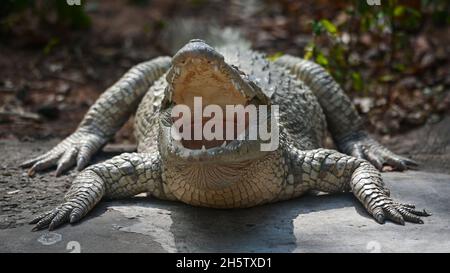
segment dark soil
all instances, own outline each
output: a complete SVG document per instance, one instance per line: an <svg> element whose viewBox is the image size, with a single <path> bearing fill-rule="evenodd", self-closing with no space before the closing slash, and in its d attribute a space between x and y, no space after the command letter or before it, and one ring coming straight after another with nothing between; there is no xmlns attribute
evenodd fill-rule
<svg viewBox="0 0 450 273"><path fill-rule="evenodd" d="M14 140L0 140L0 150L2 153L0 160L0 229L9 228L28 223L30 221L39 214L52 209L57 205L62 202L64 195L70 186L73 179L77 172L72 170L69 173L59 177L55 177L54 170L37 174L33 177L28 177L26 169L18 167L20 163L28 159L43 153L49 150L61 140L53 139L44 141L40 140L29 142L21 142ZM131 145L109 145L104 148L102 152L95 156L93 162L97 162L121 153L132 151L134 147Z"/></svg>
<svg viewBox="0 0 450 273"><path fill-rule="evenodd" d="M25 17L21 23L11 29L10 33L0 42L0 139L37 139L68 136L74 130L86 111L99 95L133 65L157 56L170 53L163 35L171 21L181 18L193 18L204 25L213 20L216 24L237 27L252 43L255 49L272 54L280 52L303 56L305 46L312 38L311 21L323 18L339 21L346 5L335 1L262 1L254 5L249 0L242 4L238 1L181 1L171 0L133 1L148 3L139 5L123 0L99 0L90 2L86 9L92 21L90 29L76 30L62 28L58 25L41 25L32 18ZM450 64L450 27L437 28L425 25L420 32L409 34L418 64L425 62L428 66L415 68L415 72L382 84L369 94L349 92L362 115L366 118L369 130L375 134L395 135L421 126L426 123L436 123L448 114L450 103ZM370 58L367 65L361 68L361 74L370 78L384 72L388 64ZM131 127L131 121L117 135L113 142L134 143ZM373 41L372 49L377 50L387 45L382 41ZM358 44L355 48L355 53L365 53L365 48ZM361 33L361 40L368 42L369 38Z"/></svg>

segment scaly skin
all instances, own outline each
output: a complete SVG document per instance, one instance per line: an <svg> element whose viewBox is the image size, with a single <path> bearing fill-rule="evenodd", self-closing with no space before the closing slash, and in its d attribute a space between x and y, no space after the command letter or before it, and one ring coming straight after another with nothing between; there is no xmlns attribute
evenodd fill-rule
<svg viewBox="0 0 450 273"><path fill-rule="evenodd" d="M78 175L64 198L65 202L53 210L36 218L30 222L36 224L34 230L38 230L47 226L52 229L64 222L69 221L73 223L79 220L103 198L122 198L131 197L142 192L151 192L158 196L162 193L161 182L160 161L158 156L154 155L131 153L127 153L115 157L103 163L94 165L87 168Z"/></svg>
<svg viewBox="0 0 450 273"><path fill-rule="evenodd" d="M341 88L327 72L319 65L306 60L288 55L285 55L276 60L277 64L284 66L290 69L291 73L308 85L317 97L327 118L328 127L340 151L353 156L370 161L374 166L381 170L384 164L388 164L396 169L401 170L417 167L417 163L409 159L394 154L367 135L363 130L363 123L354 106Z"/></svg>
<svg viewBox="0 0 450 273"><path fill-rule="evenodd" d="M223 208L243 208L298 197L311 190L330 192L352 192L377 222L382 223L387 219L403 225L405 221L423 223L420 217L429 215L424 211L416 211L412 205L398 203L391 199L378 171L385 163L400 169L408 168L412 162L389 151L364 133L361 120L348 98L334 80L318 65L290 56L285 56L273 63L268 62L263 55L240 46L226 46L215 50L198 40L193 40L174 56L170 65L169 58L159 58L133 68L117 83L105 92L91 108L75 133L45 155L29 161L26 165L33 165L31 173L58 164L57 175L77 163L81 170L91 156L117 131L137 105L135 132L138 143L138 153L125 154L87 168L77 176L65 198L65 203L33 220L35 230L46 228L52 229L66 222L76 223L103 198L122 198L146 192L158 198L179 201L196 206ZM173 144L166 133L171 121L163 117L174 103L171 99L180 74L193 72L197 66L208 67L227 78L247 96L251 96L262 104L269 103L280 105L280 145L275 151L263 153L255 150L245 140L238 143L245 146L227 144L218 155L209 149L202 154L206 160L190 156L184 157L175 150L171 150ZM331 133L341 152L321 148L327 122Z"/></svg>
<svg viewBox="0 0 450 273"><path fill-rule="evenodd" d="M77 169L82 170L88 163L91 158L123 125L128 119L134 108L135 109L148 89L170 66L170 57L161 57L137 65L128 71L121 79L102 94L98 99L94 105L90 108L76 131L51 150L43 155L25 162L20 166L25 167L31 167L28 174L33 175L36 171L40 171L48 168L57 165L56 175L59 175L77 163Z"/></svg>

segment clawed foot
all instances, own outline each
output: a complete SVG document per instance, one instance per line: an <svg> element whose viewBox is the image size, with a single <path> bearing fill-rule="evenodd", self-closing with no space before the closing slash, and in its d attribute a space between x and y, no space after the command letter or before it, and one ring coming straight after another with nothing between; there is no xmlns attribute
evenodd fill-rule
<svg viewBox="0 0 450 273"><path fill-rule="evenodd" d="M363 203L368 211L375 219L378 223L383 224L385 223L386 219L398 224L403 225L407 222L422 224L425 222L419 217L424 217L431 216L431 214L424 210L416 210L414 205L395 202L390 196L390 192L385 188L374 188L369 184L366 183L360 191L360 199ZM362 179L363 184L365 179Z"/></svg>
<svg viewBox="0 0 450 273"><path fill-rule="evenodd" d="M105 190L104 182L100 176L89 168L80 173L74 180L71 187L65 196L65 202L61 204L54 209L42 214L31 221L30 224L35 224L33 231L39 230L47 228L51 230L67 222L74 223L78 221L83 217L100 201L104 194Z"/></svg>
<svg viewBox="0 0 450 273"><path fill-rule="evenodd" d="M32 231L36 231L48 228L50 231L65 223L74 223L80 220L88 211L82 206L74 201L69 201L60 205L56 208L40 215L32 220L29 224L36 224L32 230Z"/></svg>
<svg viewBox="0 0 450 273"><path fill-rule="evenodd" d="M406 204L402 204L391 201L386 201L387 203L377 208L373 212L373 216L379 224L383 224L387 218L388 219L398 224L403 225L407 222L410 222L420 224L424 223L420 217L426 217L432 215L424 210L416 210L414 205Z"/></svg>
<svg viewBox="0 0 450 273"><path fill-rule="evenodd" d="M408 169L415 169L418 167L418 163L405 157L397 155L392 152L372 138L363 133L361 134L357 134L350 136L339 144L341 150L345 153L361 159L365 159L375 166L379 171L397 170L402 171Z"/></svg>
<svg viewBox="0 0 450 273"><path fill-rule="evenodd" d="M85 132L77 131L65 139L55 147L46 153L25 162L20 165L22 167L31 167L28 172L28 176L33 176L36 172L50 168L57 165L56 176L60 175L76 164L78 172L81 170L87 165L93 154L105 144L108 140L95 134Z"/></svg>
<svg viewBox="0 0 450 273"><path fill-rule="evenodd" d="M403 225L408 222L423 224L421 217L430 216L430 214L424 210L416 210L414 205L400 203L393 200L390 196L390 192L383 182L381 174L378 170L375 169L375 166L366 161L360 161L352 176L350 184L353 193L375 219L378 223L383 224L387 218L395 223Z"/></svg>

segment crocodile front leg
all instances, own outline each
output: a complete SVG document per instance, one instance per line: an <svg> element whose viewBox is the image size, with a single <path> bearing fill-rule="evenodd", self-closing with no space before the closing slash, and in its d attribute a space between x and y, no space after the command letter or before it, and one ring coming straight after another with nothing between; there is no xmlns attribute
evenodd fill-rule
<svg viewBox="0 0 450 273"><path fill-rule="evenodd" d="M363 129L363 122L351 101L339 85L325 69L319 65L310 61L288 55L278 58L276 64L280 65L289 69L291 73L301 80L313 91L326 115L328 127L335 142L339 150L347 154L358 158L367 160L381 171L385 164L399 170L403 170L417 167L417 163L411 160L393 153L366 134Z"/></svg>
<svg viewBox="0 0 450 273"><path fill-rule="evenodd" d="M88 163L93 154L99 150L116 132L128 119L131 114L136 108L141 99L153 82L163 75L164 72L169 68L171 61L171 57L160 57L137 65L132 68L117 82L102 94L89 110L76 131L48 152L42 155L23 163L21 167L31 167L29 171L29 175L33 175L36 171L40 171L51 167L57 165L56 175L59 175L71 167L76 164L78 170L83 169Z"/></svg>
<svg viewBox="0 0 450 273"><path fill-rule="evenodd" d="M416 223L424 223L419 217L430 215L425 211L419 211L415 210L413 205L403 204L396 202L390 197L390 193L383 182L379 171L372 165L368 161L355 158L332 150L322 149L308 151L290 150L287 155L289 164L294 176L294 184L301 188L307 185L309 189L317 190L331 193L351 191L363 205L370 214L375 218L378 223L383 223L388 219L399 224L404 224L405 221Z"/></svg>
<svg viewBox="0 0 450 273"><path fill-rule="evenodd" d="M160 160L158 155L154 155L131 153L120 155L101 163L89 167L82 171L75 179L71 187L65 196L63 203L52 210L42 214L30 222L30 224L36 224L32 231L43 229L48 227L51 230L67 222L74 223L78 221L83 217L103 198L109 198L113 199L131 197L140 193L147 192L160 195L162 190Z"/></svg>

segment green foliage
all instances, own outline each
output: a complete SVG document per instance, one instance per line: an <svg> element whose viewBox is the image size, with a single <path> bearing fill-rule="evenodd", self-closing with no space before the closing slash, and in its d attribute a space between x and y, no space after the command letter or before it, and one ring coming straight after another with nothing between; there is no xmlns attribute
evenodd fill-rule
<svg viewBox="0 0 450 273"><path fill-rule="evenodd" d="M271 55L267 56L267 59L272 62L276 61L279 58L285 54L282 52L277 52Z"/></svg>
<svg viewBox="0 0 450 273"><path fill-rule="evenodd" d="M360 73L358 72L352 72L351 74L352 82L352 86L354 90L358 91L362 91L364 87L364 85L362 77Z"/></svg>
<svg viewBox="0 0 450 273"><path fill-rule="evenodd" d="M321 21L320 19L320 24L328 33L334 35L338 33L337 28L333 23L326 19L322 19Z"/></svg>
<svg viewBox="0 0 450 273"><path fill-rule="evenodd" d="M321 19L313 21L310 25L314 39L305 47L304 58L313 60L327 69L341 85L347 83L350 88L357 92L368 92L373 81L384 82L394 80L396 74L405 73L410 65L411 58L397 58L397 53L411 47L408 32L418 32L424 23L425 18L433 18L434 23L443 24L449 24L449 0L422 0L418 6L405 1L393 0L381 1L381 5L368 5L366 1L354 0L345 12L346 20L339 20L338 25L330 19ZM378 46L370 43L387 44L387 50L380 51L381 56L377 57L377 61L382 61L389 71L383 75L367 79L357 71L361 70L361 61L357 59L365 54L364 49L369 50ZM369 39L369 44L361 44L361 39L364 36Z"/></svg>
<svg viewBox="0 0 450 273"><path fill-rule="evenodd" d="M56 37L54 37L50 39L45 47L44 47L43 52L46 56L47 55L53 50L53 48L59 44L60 44L60 39Z"/></svg>
<svg viewBox="0 0 450 273"><path fill-rule="evenodd" d="M28 20L27 16L37 17L40 24L55 24L59 26L78 29L90 27L90 17L84 12L84 5L69 5L66 1L62 0L2 0L0 3L0 23L4 32L14 27L14 24L18 24L19 17L21 22Z"/></svg>

